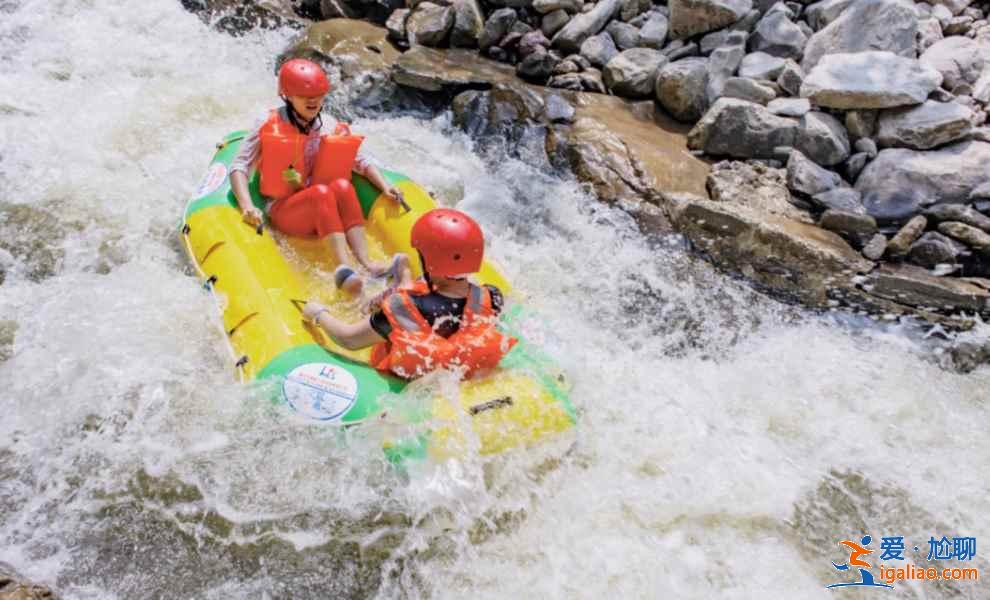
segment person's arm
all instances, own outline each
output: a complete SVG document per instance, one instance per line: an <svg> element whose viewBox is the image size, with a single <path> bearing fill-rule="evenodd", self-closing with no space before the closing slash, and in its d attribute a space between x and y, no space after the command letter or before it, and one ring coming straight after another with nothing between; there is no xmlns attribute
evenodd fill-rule
<svg viewBox="0 0 990 600"><path fill-rule="evenodd" d="M303 310L304 316L323 329L336 343L349 350L358 350L385 341L371 326L369 319L363 319L355 323L345 323L333 317L327 307L315 302L308 302Z"/></svg>
<svg viewBox="0 0 990 600"><path fill-rule="evenodd" d="M244 221L253 226L259 226L263 220L263 214L253 203L249 190L248 173L251 168L257 161L260 155L260 126L254 129L251 134L244 139L237 155L231 163L230 172L231 187L236 199Z"/></svg>
<svg viewBox="0 0 990 600"><path fill-rule="evenodd" d="M396 187L389 184L372 160L359 153L355 160L354 167L354 171L368 179L374 186L385 193L389 198L398 203L406 210L411 210L406 203L401 191Z"/></svg>

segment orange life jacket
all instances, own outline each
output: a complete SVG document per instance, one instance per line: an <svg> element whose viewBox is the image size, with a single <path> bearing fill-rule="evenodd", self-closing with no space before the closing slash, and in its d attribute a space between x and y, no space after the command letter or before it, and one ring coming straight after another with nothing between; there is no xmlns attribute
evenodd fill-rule
<svg viewBox="0 0 990 600"><path fill-rule="evenodd" d="M359 148L365 137L351 134L348 124L338 122L333 134L322 135L312 174L312 184L328 184L341 177L349 182Z"/></svg>
<svg viewBox="0 0 990 600"><path fill-rule="evenodd" d="M279 201L297 191L306 183L309 174L307 169L305 157L305 147L308 136L302 133L290 122L281 118L278 110L272 110L269 118L262 126L260 132L261 151L259 168L260 178L260 190L263 195ZM291 167L299 174L301 183L297 184L286 179L283 172Z"/></svg>
<svg viewBox="0 0 990 600"><path fill-rule="evenodd" d="M392 327L388 340L372 348L371 365L380 370L388 371L407 379L413 379L435 369L464 366L466 377L481 370L493 369L518 341L500 332L495 326L496 316L491 303L491 295L488 289L471 284L458 331L448 338L437 335L412 300L411 295L424 295L430 292L427 282L419 280L410 288L395 291L382 302L382 310Z"/></svg>

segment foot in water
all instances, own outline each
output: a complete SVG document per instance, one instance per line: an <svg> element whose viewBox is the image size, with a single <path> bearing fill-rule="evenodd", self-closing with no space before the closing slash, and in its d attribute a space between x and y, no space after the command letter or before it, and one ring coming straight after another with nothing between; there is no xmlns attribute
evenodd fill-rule
<svg viewBox="0 0 990 600"><path fill-rule="evenodd" d="M334 274L334 281L337 288L352 296L358 296L362 292L364 285L364 280L355 270L348 266L342 264L335 269Z"/></svg>

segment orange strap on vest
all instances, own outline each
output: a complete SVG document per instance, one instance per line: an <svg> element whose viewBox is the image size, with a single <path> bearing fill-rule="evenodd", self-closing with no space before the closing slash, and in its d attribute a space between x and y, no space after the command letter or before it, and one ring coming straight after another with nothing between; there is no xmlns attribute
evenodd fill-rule
<svg viewBox="0 0 990 600"><path fill-rule="evenodd" d="M372 350L371 363L377 369L392 372L401 377L411 379L438 368L464 367L466 377L480 371L494 368L518 340L503 334L495 327L496 316L491 304L491 295L488 289L471 284L459 330L447 339L437 335L413 302L411 296L429 294L429 286L421 279L411 288L394 292L382 303L382 309L392 327L388 341L376 345Z"/></svg>
<svg viewBox="0 0 990 600"><path fill-rule="evenodd" d="M260 133L261 148L259 169L260 177L260 190L263 195L276 200L286 198L300 189L308 179L305 157L305 148L307 136L298 131L290 122L281 119L277 110L273 110L269 118L262 126ZM285 171L293 169L299 176L297 183L287 179Z"/></svg>
<svg viewBox="0 0 990 600"><path fill-rule="evenodd" d="M344 123L338 123L333 134L323 135L313 168L312 179L313 184L328 184L341 177L349 182L359 148L365 138L359 135L352 135L348 125Z"/></svg>

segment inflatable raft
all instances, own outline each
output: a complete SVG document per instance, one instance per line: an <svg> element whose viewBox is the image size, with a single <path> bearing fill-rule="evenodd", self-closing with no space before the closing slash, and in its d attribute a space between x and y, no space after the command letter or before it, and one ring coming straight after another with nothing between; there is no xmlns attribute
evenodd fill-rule
<svg viewBox="0 0 990 600"><path fill-rule="evenodd" d="M247 132L234 132L219 143L212 162L185 209L181 230L182 241L205 286L214 294L223 313L223 325L232 353L232 363L242 381L273 380L276 402L284 402L304 418L340 426L357 425L396 416L413 426L401 436L384 438L383 447L390 461L398 463L410 458L444 458L474 448L483 455L536 443L571 427L576 418L561 373L543 352L523 336L519 325L527 321L525 307L511 305L501 317L499 327L520 340L495 371L483 377L460 382L456 390L440 393L421 381L410 383L369 367L369 350L351 351L339 346L320 329L302 321L301 306L311 298L326 303L336 315L352 321L360 317L356 301L340 295L333 285L331 252L326 241L288 237L244 224L229 183L229 166ZM417 218L436 205L424 190L400 173L382 170L383 177L403 191L409 212L384 196L365 179L354 173L353 180L365 217L372 257L381 258L401 251L413 256L408 233ZM474 281L493 284L511 298L511 286L487 260ZM415 404L410 398L422 395L402 392L409 386L427 386L426 401ZM252 199L260 209L264 205L255 175L250 184Z"/></svg>

